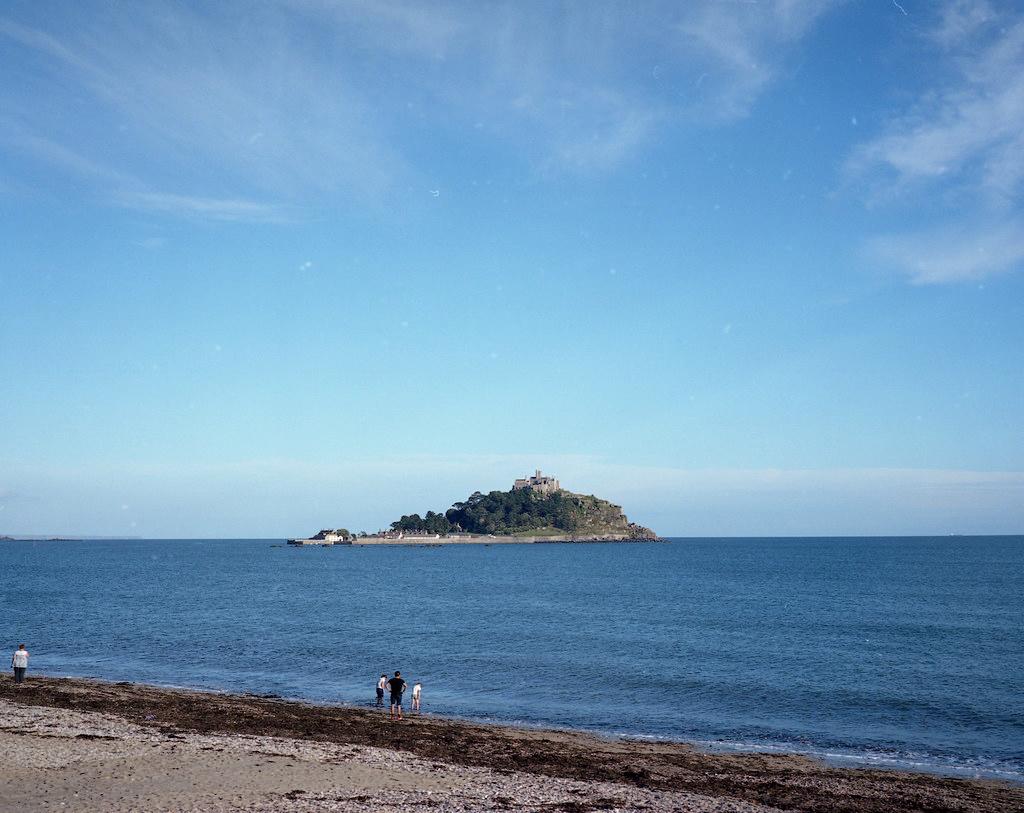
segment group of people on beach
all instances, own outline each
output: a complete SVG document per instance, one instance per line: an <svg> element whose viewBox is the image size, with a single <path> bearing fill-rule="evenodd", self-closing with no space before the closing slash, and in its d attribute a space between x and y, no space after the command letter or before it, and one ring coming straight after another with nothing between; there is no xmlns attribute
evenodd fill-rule
<svg viewBox="0 0 1024 813"><path fill-rule="evenodd" d="M376 687L377 707L382 707L385 691L390 691L390 719L402 719L403 696L408 684L402 677L400 671L395 671L393 678L389 679L386 673L382 673ZM419 713L422 689L421 684L418 680L412 687L412 711Z"/></svg>
<svg viewBox="0 0 1024 813"><path fill-rule="evenodd" d="M391 720L401 720L401 698L409 685L399 672L395 672L394 677L389 680L386 672L377 683L377 708L383 707L385 690L391 693ZM29 651L25 648L25 644L18 644L10 658L10 665L14 672L14 683L25 683L25 673L29 671ZM420 697L423 691L423 686L418 680L413 686L413 711L420 714Z"/></svg>

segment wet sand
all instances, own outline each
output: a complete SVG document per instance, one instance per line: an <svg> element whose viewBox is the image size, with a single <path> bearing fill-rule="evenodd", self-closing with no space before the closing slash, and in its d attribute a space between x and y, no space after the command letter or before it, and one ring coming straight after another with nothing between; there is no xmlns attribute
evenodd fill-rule
<svg viewBox="0 0 1024 813"><path fill-rule="evenodd" d="M605 739L584 733L519 729L424 716L391 723L379 710L313 705L268 697L173 690L133 684L32 676L18 688L7 675L0 677L0 782L4 803L17 810L208 810L212 811L435 810L589 811L593 810L700 811L930 811L1024 811L1024 788L1003 783L871 769L835 768L801 756L708 753L684 744Z"/></svg>

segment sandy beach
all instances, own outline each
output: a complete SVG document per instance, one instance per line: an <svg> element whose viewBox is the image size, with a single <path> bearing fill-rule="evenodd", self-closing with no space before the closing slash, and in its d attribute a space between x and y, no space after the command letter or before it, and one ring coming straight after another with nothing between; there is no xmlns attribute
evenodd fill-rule
<svg viewBox="0 0 1024 813"><path fill-rule="evenodd" d="M892 771L834 768L799 756L707 753L683 744L604 739L584 733L514 729L425 716L392 723L378 710L305 704L266 697L163 689L140 685L33 676L19 688L6 675L0 681L0 778L5 806L16 810L143 811L465 811L488 810L545 811L635 810L640 811L1001 811L1024 810L1024 788L998 783Z"/></svg>

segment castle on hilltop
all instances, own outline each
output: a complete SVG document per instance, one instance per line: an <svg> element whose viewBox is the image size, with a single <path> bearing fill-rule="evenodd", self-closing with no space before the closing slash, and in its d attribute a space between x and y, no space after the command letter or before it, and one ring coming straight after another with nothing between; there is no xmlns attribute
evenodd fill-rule
<svg viewBox="0 0 1024 813"><path fill-rule="evenodd" d="M553 477L547 476L543 476L540 469L537 469L534 476L526 478L516 479L513 486L513 490L531 490L541 494L550 494L560 490L561 488L558 480Z"/></svg>

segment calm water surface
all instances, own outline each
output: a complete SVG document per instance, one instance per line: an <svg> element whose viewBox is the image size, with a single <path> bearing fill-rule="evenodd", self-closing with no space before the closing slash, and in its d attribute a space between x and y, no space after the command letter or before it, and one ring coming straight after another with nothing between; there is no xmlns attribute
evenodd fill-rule
<svg viewBox="0 0 1024 813"><path fill-rule="evenodd" d="M954 538L762 539L685 539L665 544L412 547L289 548L268 540L172 540L0 543L0 636L9 650L24 640L32 654L31 671L218 689L265 692L320 701L368 704L380 672L398 670L424 684L424 710L440 714L695 741L721 748L757 748L814 753L835 760L1024 779L1024 537L958 537Z"/></svg>

